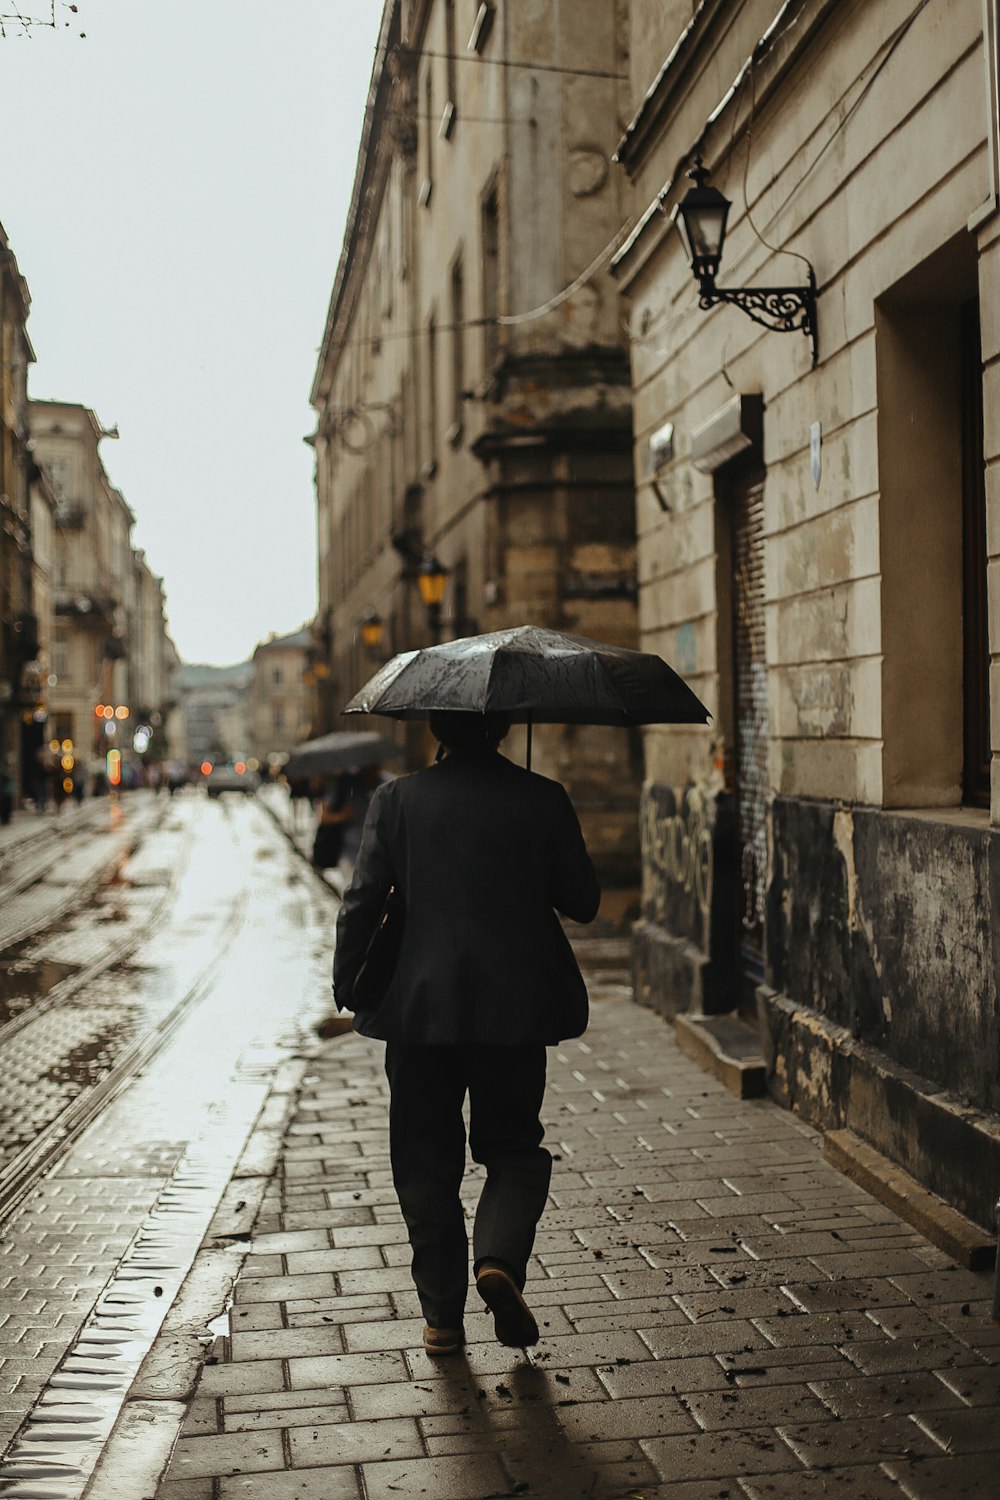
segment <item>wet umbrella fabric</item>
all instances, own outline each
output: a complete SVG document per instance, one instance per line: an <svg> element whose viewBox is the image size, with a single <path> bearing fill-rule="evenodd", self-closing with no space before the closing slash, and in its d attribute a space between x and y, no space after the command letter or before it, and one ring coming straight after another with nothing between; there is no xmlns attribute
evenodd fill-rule
<svg viewBox="0 0 1000 1500"><path fill-rule="evenodd" d="M533 626L520 626L400 654L381 668L349 703L344 713L375 713L398 718L421 718L438 709L477 712L499 711L509 715L514 722L631 725L659 723L706 723L709 712L679 675L661 657Z"/></svg>
<svg viewBox="0 0 1000 1500"><path fill-rule="evenodd" d="M382 763L401 754L400 747L384 735L367 731L337 731L322 737L302 743L294 749L282 768L283 773L288 779L334 774L350 767L362 767Z"/></svg>

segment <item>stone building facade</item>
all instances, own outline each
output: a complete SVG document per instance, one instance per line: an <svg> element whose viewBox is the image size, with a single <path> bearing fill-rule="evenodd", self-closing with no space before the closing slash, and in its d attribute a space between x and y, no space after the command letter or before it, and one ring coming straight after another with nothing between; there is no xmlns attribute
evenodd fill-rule
<svg viewBox="0 0 1000 1500"><path fill-rule="evenodd" d="M21 781L21 736L24 713L33 705L33 686L30 679L30 665L37 659L38 642L37 621L32 605L31 504L29 493L30 463L27 416L27 373L34 356L25 326L31 305L28 288L3 228L0 224L0 777L16 799Z"/></svg>
<svg viewBox="0 0 1000 1500"><path fill-rule="evenodd" d="M339 709L386 655L431 641L530 622L630 645L636 641L635 539L628 356L615 289L602 254L625 220L630 188L610 161L627 102L625 8L602 0L579 0L573 7L473 0L386 0L351 210L314 384L320 599L314 646L317 732L337 727ZM637 880L638 740L611 729L545 727L535 735L534 765L568 784L607 885L627 893ZM419 570L432 557L448 571L441 614L430 620L418 593ZM412 766L429 756L422 725L406 728ZM382 643L374 652L364 645L360 623L373 614L382 622Z"/></svg>
<svg viewBox="0 0 1000 1500"><path fill-rule="evenodd" d="M312 720L312 701L306 678L312 635L307 626L298 631L283 635L273 634L257 646L252 657L251 710L251 741L254 755L263 769L281 766L295 745L308 738Z"/></svg>
<svg viewBox="0 0 1000 1500"><path fill-rule="evenodd" d="M169 675L175 670L174 653L167 634L162 583L131 543L134 514L107 474L98 446L107 434L93 411L77 402L31 401L29 411L33 458L46 475L56 499L52 583L52 667L47 696L49 741L71 742L78 763L95 766L109 748L118 748L128 760L133 754L134 729L145 719L154 731L164 723L175 693ZM167 752L165 738L150 744L155 754Z"/></svg>
<svg viewBox="0 0 1000 1500"><path fill-rule="evenodd" d="M1000 249L996 7L992 0L915 5L908 0L749 0L743 5L632 0L633 115L617 154L637 192L638 221L614 262L631 329L642 645L661 652L683 672L715 716L709 729L648 730L643 808L643 914L634 934L640 996L667 1011L741 1014L761 1031L772 1091L824 1127L846 1127L980 1224L990 1224L1000 1170ZM684 174L698 153L732 206L718 285L733 288L806 284L810 265L818 286L818 362L803 334L766 331L734 306L698 307L698 288L669 214L691 184Z"/></svg>

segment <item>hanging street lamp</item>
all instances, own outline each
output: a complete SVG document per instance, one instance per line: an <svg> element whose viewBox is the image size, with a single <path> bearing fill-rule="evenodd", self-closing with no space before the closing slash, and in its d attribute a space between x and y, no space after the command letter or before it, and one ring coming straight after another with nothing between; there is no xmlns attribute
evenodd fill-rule
<svg viewBox="0 0 1000 1500"><path fill-rule="evenodd" d="M448 571L434 553L424 557L417 570L417 583L421 598L426 610L432 636L435 643L439 640L441 628L441 614Z"/></svg>
<svg viewBox="0 0 1000 1500"><path fill-rule="evenodd" d="M717 304L728 303L737 306L754 321L771 331L786 332L801 330L811 341L813 367L818 361L818 342L815 273L810 265L808 284L804 286L761 288L719 288L716 283L724 246L730 202L718 189L708 183L709 173L698 154L688 176L694 184L670 213L671 219L678 231L699 287L699 306L706 310Z"/></svg>
<svg viewBox="0 0 1000 1500"><path fill-rule="evenodd" d="M383 637L383 619L374 609L369 609L360 621L360 625L362 640L366 648L372 652L377 652L382 645Z"/></svg>

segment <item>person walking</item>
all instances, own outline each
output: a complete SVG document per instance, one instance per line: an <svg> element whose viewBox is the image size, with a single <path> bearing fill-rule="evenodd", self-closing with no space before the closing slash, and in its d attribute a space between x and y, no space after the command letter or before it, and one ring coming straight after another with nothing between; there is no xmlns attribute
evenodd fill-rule
<svg viewBox="0 0 1000 1500"><path fill-rule="evenodd" d="M572 805L562 785L510 763L498 750L510 722L504 715L442 712L430 715L430 729L441 745L435 765L379 786L372 794L352 882L343 896L334 957L334 997L339 1009L355 1009L354 1030L386 1043L391 1169L412 1252L412 1274L426 1324L422 1340L429 1355L455 1354L464 1342L463 1316L468 1288L468 1245L460 1191L466 1164L463 1104L469 1094L471 1155L488 1173L473 1224L473 1266L477 1291L492 1313L497 1340L514 1348L536 1343L539 1328L522 1295L537 1224L547 1197L551 1168L539 1116L545 1087L546 1047L584 1032L588 1017L587 989L556 913L587 923L597 915L601 891ZM388 989L375 1011L355 1005L354 985L391 890L405 910L400 952Z"/></svg>

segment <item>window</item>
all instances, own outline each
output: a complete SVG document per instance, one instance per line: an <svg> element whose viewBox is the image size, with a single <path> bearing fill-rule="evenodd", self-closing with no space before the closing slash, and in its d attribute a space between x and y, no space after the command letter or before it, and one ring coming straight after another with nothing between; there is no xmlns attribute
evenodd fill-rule
<svg viewBox="0 0 1000 1500"><path fill-rule="evenodd" d="M454 0L445 0L444 14L445 36L444 46L445 58L446 97L438 134L441 138L447 140L452 133L457 111L455 17L455 9Z"/></svg>
<svg viewBox="0 0 1000 1500"><path fill-rule="evenodd" d="M979 299L973 299L961 309L961 357L964 659L963 666L963 800L967 805L990 806L990 730L986 520L983 389Z"/></svg>
<svg viewBox="0 0 1000 1500"><path fill-rule="evenodd" d="M54 629L53 642L53 670L60 683L68 682L71 676L70 669L70 655L64 626L56 625Z"/></svg>
<svg viewBox="0 0 1000 1500"><path fill-rule="evenodd" d="M496 321L499 310L499 219L497 190L494 185L487 193L482 202L481 217L482 287L482 298L484 373L487 378L492 374L499 351L499 330Z"/></svg>
<svg viewBox="0 0 1000 1500"><path fill-rule="evenodd" d="M448 441L455 445L461 438L463 418L463 395L465 384L464 348L465 343L464 310L464 275L460 256L453 265L451 279L452 365L452 421L447 434Z"/></svg>
<svg viewBox="0 0 1000 1500"><path fill-rule="evenodd" d="M491 0L483 0L479 5L468 44L467 50L474 53L480 53L484 50L494 23L496 6Z"/></svg>
<svg viewBox="0 0 1000 1500"><path fill-rule="evenodd" d="M427 326L427 385L426 408L427 434L427 455L423 471L425 477L432 477L436 469L437 440L438 424L436 322L432 315Z"/></svg>
<svg viewBox="0 0 1000 1500"><path fill-rule="evenodd" d="M424 112L423 127L424 149L424 177L419 191L418 200L422 207L429 206L432 190L433 170L433 115L434 105L433 74L429 60L424 82Z"/></svg>
<svg viewBox="0 0 1000 1500"><path fill-rule="evenodd" d="M876 303L879 606L881 617L881 701L867 717L870 738L881 737L882 803L890 807L978 806L988 802L988 651L986 642L984 465L982 427L982 378L978 323L976 246L965 230L908 273Z"/></svg>
<svg viewBox="0 0 1000 1500"><path fill-rule="evenodd" d="M284 713L282 704L277 704L273 706L272 721L274 730L279 731L283 729L284 725Z"/></svg>
<svg viewBox="0 0 1000 1500"><path fill-rule="evenodd" d="M272 670L272 683L275 685L281 685L283 678L283 672L281 664L275 664Z"/></svg>

